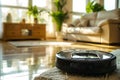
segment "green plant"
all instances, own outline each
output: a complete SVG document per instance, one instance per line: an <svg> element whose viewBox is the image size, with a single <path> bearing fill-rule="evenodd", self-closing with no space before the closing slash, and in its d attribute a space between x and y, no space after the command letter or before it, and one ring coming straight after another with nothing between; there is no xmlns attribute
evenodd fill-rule
<svg viewBox="0 0 120 80"><path fill-rule="evenodd" d="M86 11L87 13L96 12L103 10L105 10L104 7L105 6L99 5L101 4L94 2L96 1L91 1L93 2L89 2L86 7Z"/></svg>
<svg viewBox="0 0 120 80"><path fill-rule="evenodd" d="M62 25L65 20L68 19L68 11L65 11L64 6L65 8L66 2L67 4L66 0L54 0L53 3L55 7L56 10L55 10L51 12L50 11L50 15L51 15L53 20L56 24L56 31L61 31Z"/></svg>
<svg viewBox="0 0 120 80"><path fill-rule="evenodd" d="M42 21L44 20L40 18L42 12L46 10L44 8L38 9L39 8L35 5L36 6L29 6L28 9L27 13L30 18L31 16L35 19L37 19L41 21Z"/></svg>
<svg viewBox="0 0 120 80"><path fill-rule="evenodd" d="M37 18L39 14L39 11L37 6L30 6L29 5L28 10L27 12L28 16L34 16L32 17Z"/></svg>

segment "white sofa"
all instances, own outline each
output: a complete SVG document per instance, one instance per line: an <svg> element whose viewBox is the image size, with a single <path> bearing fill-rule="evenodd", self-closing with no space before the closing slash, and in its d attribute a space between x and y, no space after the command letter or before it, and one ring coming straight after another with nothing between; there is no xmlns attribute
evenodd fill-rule
<svg viewBox="0 0 120 80"><path fill-rule="evenodd" d="M63 24L62 32L63 34L63 38L68 40L81 41L91 42L100 43L112 44L115 43L120 43L120 9L116 9L114 10L106 11L102 11L88 14L84 15L81 19L77 20L75 20L77 21L71 24L73 25L67 25Z"/></svg>

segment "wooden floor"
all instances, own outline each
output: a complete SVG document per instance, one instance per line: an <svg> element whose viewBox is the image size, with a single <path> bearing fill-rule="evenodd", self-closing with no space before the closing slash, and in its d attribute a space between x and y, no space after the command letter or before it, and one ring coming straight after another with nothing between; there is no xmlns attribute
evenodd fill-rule
<svg viewBox="0 0 120 80"><path fill-rule="evenodd" d="M1 80L31 80L35 77L34 76L38 75L43 72L50 68L54 67L55 65L55 55L58 51L62 50L71 49L88 49L104 51L109 52L113 51L117 49L120 49L120 45L109 45L101 44L89 43L81 42L65 41L47 40L47 42L69 42L72 44L66 45L62 45L56 44L58 45L52 45L52 43L48 45L45 44L45 45L30 47L17 47L8 43L10 41L0 41L0 76L1 74L0 79ZM14 79L13 78L14 76Z"/></svg>

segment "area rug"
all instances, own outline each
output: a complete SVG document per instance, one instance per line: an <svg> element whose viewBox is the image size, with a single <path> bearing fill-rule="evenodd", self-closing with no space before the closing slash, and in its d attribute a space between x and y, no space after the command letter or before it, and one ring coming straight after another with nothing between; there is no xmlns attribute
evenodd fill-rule
<svg viewBox="0 0 120 80"><path fill-rule="evenodd" d="M59 46L57 45L62 46L68 46L72 44L72 42L65 42L51 41L11 41L7 42L11 44L12 45L13 45L17 47L26 47L37 46L46 45L50 45L53 46L51 45L55 46Z"/></svg>
<svg viewBox="0 0 120 80"><path fill-rule="evenodd" d="M63 72L57 68L55 67L45 72L44 72L38 76L35 77L34 80L120 80L120 49L118 49L111 52L111 53L115 55L117 57L116 62L117 60L117 68L113 73L108 75L109 74L107 74L103 76L87 76L75 75L71 75L64 72Z"/></svg>
<svg viewBox="0 0 120 80"><path fill-rule="evenodd" d="M101 44L97 44L99 45L91 43L79 42L65 41L42 41L38 40L40 41L36 40L30 41L26 40L28 41L8 41L9 44L16 47L32 47L47 46L52 46L63 47L78 48L87 49L91 49L105 51L109 52L113 50L118 49L118 47L114 46L107 45Z"/></svg>

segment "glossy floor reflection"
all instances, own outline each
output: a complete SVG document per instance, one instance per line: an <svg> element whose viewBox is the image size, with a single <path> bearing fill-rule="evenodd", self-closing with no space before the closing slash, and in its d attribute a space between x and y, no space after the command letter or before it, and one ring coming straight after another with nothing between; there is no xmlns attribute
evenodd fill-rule
<svg viewBox="0 0 120 80"><path fill-rule="evenodd" d="M55 66L55 54L61 50L71 49L80 48L91 49L105 51L109 52L113 50L118 49L120 48L120 46L113 46L97 44L88 43L74 42L70 42L73 43L69 45L65 45L63 46L56 43L57 45L51 45L54 43L51 43L47 45L44 43L45 45L36 46L32 46L26 47L27 46L21 47L17 47L8 43L9 42L0 42L0 80L33 80L34 77L47 70Z"/></svg>

